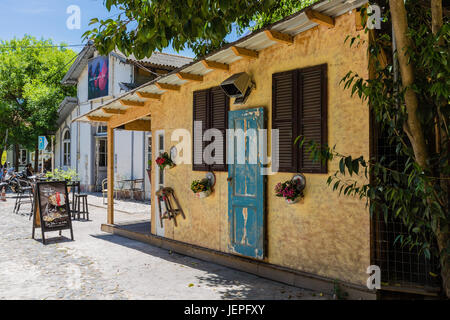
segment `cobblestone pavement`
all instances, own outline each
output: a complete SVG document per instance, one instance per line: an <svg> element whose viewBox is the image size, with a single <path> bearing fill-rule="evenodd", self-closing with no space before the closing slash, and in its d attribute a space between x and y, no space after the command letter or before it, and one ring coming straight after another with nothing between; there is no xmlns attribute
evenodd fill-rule
<svg viewBox="0 0 450 320"><path fill-rule="evenodd" d="M115 211L125 213L149 213L151 209L150 201L145 201L145 203L139 201L129 200L116 200L114 201L115 205ZM103 202L106 202L101 193L88 193L88 203L93 206L100 208L107 209L107 205Z"/></svg>
<svg viewBox="0 0 450 320"><path fill-rule="evenodd" d="M21 214L13 214L14 201L9 194L7 202L0 202L0 299L176 299L330 299L329 295L293 287L265 279L249 274L178 254L125 238L101 232L100 226L106 219L106 209L90 206L90 221L74 221L73 225L75 241L58 237L58 233L49 233L50 241L45 247L42 243L40 229L36 231L36 240L31 239L31 222L25 214L29 212L29 206L22 207ZM148 205L143 205L136 213L115 212L116 220L120 222L149 219L149 213L145 213ZM63 231L63 236L69 237L69 231Z"/></svg>

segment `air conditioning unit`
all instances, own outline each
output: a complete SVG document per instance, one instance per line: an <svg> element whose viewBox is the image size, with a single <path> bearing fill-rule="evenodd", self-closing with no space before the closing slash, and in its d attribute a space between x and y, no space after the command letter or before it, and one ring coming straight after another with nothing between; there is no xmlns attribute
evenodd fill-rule
<svg viewBox="0 0 450 320"><path fill-rule="evenodd" d="M242 72L233 75L229 78L222 82L220 86L225 93L231 98L236 98L236 99L234 104L244 104L251 92L254 87L253 83L250 76L246 72Z"/></svg>

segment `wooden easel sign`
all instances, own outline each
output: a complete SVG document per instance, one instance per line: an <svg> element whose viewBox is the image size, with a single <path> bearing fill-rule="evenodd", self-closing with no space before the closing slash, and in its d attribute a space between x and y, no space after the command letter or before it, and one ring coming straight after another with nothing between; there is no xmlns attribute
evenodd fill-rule
<svg viewBox="0 0 450 320"><path fill-rule="evenodd" d="M59 231L60 236L62 230L69 229L71 234L71 240L74 240L70 213L69 200L67 186L65 181L54 181L50 182L39 182L37 183L34 191L35 197L32 237L34 240L35 228L41 228L43 244L46 244L45 233L52 231Z"/></svg>

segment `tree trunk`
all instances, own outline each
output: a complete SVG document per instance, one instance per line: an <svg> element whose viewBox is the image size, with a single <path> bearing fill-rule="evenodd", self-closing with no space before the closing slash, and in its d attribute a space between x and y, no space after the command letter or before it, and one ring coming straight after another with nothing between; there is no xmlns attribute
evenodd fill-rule
<svg viewBox="0 0 450 320"><path fill-rule="evenodd" d="M34 166L34 171L36 175L38 173L39 157L39 151L38 147L39 148L37 143L36 142L35 149Z"/></svg>
<svg viewBox="0 0 450 320"><path fill-rule="evenodd" d="M443 281L443 289L446 296L450 298L450 261L448 255L443 251L447 246L449 234L443 231L442 228L446 221L440 221L437 232L437 241L439 250L444 253L441 259L441 267L442 269L441 274ZM444 119L440 109L444 105L437 105L437 120L436 122L437 126L436 135L438 143L436 152L438 153L445 154L449 147L448 138L448 134L445 129ZM443 23L442 0L431 0L432 26L432 33L436 36L442 27ZM448 190L449 188L447 180L441 179L440 185L447 197L443 200L448 213L449 207ZM441 173L440 178L449 178L442 174L442 168L439 168ZM442 37L437 44L442 45L443 41Z"/></svg>
<svg viewBox="0 0 450 320"><path fill-rule="evenodd" d="M19 170L19 163L20 153L20 149L18 144L15 144L14 147L14 155L15 153L14 162L14 168L17 173Z"/></svg>
<svg viewBox="0 0 450 320"><path fill-rule="evenodd" d="M428 168L427 160L429 156L422 127L419 119L417 115L417 111L419 107L417 97L415 93L410 87L414 81L414 73L413 66L408 62L409 58L407 51L411 46L411 40L407 37L408 28L406 10L403 0L389 0L393 27L397 46L397 53L403 87L406 89L405 96L405 104L408 116L407 122L405 123L404 128L413 148L416 162L424 169ZM450 270L448 261L448 257L445 253L441 260L441 272L443 283L443 288L446 295L450 298ZM438 243L438 247L441 253L443 248L446 248L448 234L442 233L439 229L436 233L436 238ZM436 11L440 10L442 15L442 3L437 3L438 1L432 0L433 17L440 15ZM439 18L432 23L433 32L438 30ZM442 22L442 16L440 21Z"/></svg>
<svg viewBox="0 0 450 320"><path fill-rule="evenodd" d="M418 107L418 101L416 93L410 88L414 81L414 75L413 66L408 62L409 56L407 51L411 46L411 40L407 37L408 26L405 6L403 0L389 0L392 21L397 47L397 54L403 86L406 90L405 95L405 102L408 118L404 126L404 129L412 145L416 161L422 168L426 169L427 165L428 153L424 135L420 121L417 114Z"/></svg>

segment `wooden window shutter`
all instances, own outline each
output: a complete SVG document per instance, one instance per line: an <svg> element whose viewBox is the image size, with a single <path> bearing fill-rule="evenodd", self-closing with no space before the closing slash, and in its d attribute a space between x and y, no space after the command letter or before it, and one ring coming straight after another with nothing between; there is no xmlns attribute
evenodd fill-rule
<svg viewBox="0 0 450 320"><path fill-rule="evenodd" d="M208 127L209 123L208 114L208 110L209 90L204 90L200 91L193 92L193 129L192 133L193 137L193 171L209 171L209 166L204 163L203 156L203 151L206 143L202 141L203 133ZM195 121L202 121L202 127L201 136L194 136ZM196 164L196 159L201 159L201 163Z"/></svg>
<svg viewBox="0 0 450 320"><path fill-rule="evenodd" d="M223 148L220 150L216 150L215 156L222 160L221 163L211 165L211 171L227 171L228 169L226 162L226 130L228 127L228 114L230 103L230 99L223 91L220 87L216 87L210 89L210 123L209 128L214 128L220 130L222 134L223 140Z"/></svg>
<svg viewBox="0 0 450 320"><path fill-rule="evenodd" d="M296 70L273 74L272 79L272 129L279 129L279 172L297 172L297 164L298 146L294 144L298 130L297 125L297 107L297 96L294 89L297 85L298 74Z"/></svg>
<svg viewBox="0 0 450 320"><path fill-rule="evenodd" d="M299 91L299 109L298 114L299 132L304 138L305 142L314 141L318 144L327 144L327 65L321 65L300 70ZM307 151L307 145L300 148L298 162L299 172L316 173L327 173L327 164L317 161L313 161Z"/></svg>

